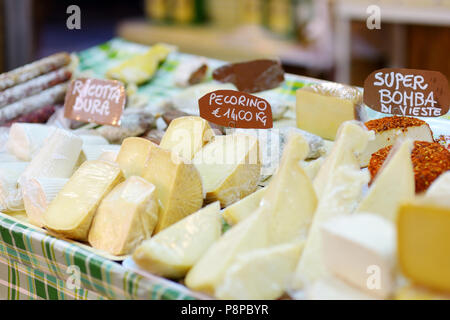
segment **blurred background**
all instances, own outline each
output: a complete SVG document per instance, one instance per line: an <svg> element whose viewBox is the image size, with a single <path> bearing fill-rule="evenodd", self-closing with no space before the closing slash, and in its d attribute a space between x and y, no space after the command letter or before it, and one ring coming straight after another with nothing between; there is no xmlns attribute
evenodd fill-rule
<svg viewBox="0 0 450 320"><path fill-rule="evenodd" d="M366 76L374 70L383 67L401 67L438 70L450 78L450 0L206 0L30 0L0 0L0 71L6 71L58 51L79 51L101 43L117 36L133 41L148 44L165 42L177 45L180 51L231 61L240 61L263 57L279 57L287 72L358 85L362 85ZM65 23L70 14L66 13L67 6L77 4L81 10L81 30L68 30ZM381 29L369 29L365 23L370 14L366 11L371 4L381 8Z"/></svg>

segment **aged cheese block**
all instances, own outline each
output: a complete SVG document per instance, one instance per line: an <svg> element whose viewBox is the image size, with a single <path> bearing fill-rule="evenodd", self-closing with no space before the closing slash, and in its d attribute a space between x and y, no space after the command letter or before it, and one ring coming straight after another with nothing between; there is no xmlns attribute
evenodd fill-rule
<svg viewBox="0 0 450 320"><path fill-rule="evenodd" d="M356 212L368 212L378 214L394 222L396 221L396 216L399 204L402 201L412 199L415 194L415 182L413 166L411 159L411 152L413 145L412 140L407 139L402 142L400 141L391 151L386 162L385 162L375 178L366 196L359 205Z"/></svg>
<svg viewBox="0 0 450 320"><path fill-rule="evenodd" d="M116 161L119 165L125 177L127 178L131 176L142 176L145 165L152 151L157 145L150 141L146 139L138 137L129 137L124 140L120 148L119 152L117 156Z"/></svg>
<svg viewBox="0 0 450 320"><path fill-rule="evenodd" d="M158 222L154 232L157 233L201 208L203 203L203 190L201 177L194 165L186 163L174 153L169 150L163 149L153 144L152 149L148 157L142 176L147 180L155 185L160 208Z"/></svg>
<svg viewBox="0 0 450 320"><path fill-rule="evenodd" d="M150 237L156 225L158 217L158 206L156 195L155 186L141 177L131 176L123 182L119 184L101 201L92 223L88 236L88 240L92 247L106 251L114 255L123 255L131 253L142 241Z"/></svg>
<svg viewBox="0 0 450 320"><path fill-rule="evenodd" d="M237 256L235 261L228 269L225 275L223 282L217 289L214 296L219 299L246 300L266 300L279 298L285 292L294 271L303 248L304 242L300 242L288 243L259 249Z"/></svg>
<svg viewBox="0 0 450 320"><path fill-rule="evenodd" d="M322 137L329 140L335 140L338 130L342 123L349 120L365 120L365 112L364 108L361 104L361 95L356 88L342 86L341 90L336 90L332 88L333 84L323 84L319 85L313 85L297 90L296 95L296 113L297 127ZM346 90L345 95L338 92Z"/></svg>
<svg viewBox="0 0 450 320"><path fill-rule="evenodd" d="M267 218L256 214L249 217L226 232L219 240L212 245L188 273L185 279L185 283L189 288L207 293L213 295L217 286L221 284L228 268L234 262L237 255L267 246L268 242L267 235Z"/></svg>
<svg viewBox="0 0 450 320"><path fill-rule="evenodd" d="M19 159L25 161L30 161L37 153L42 146L46 138L52 134L55 131L56 127L41 124L29 123L15 123L10 127L9 136L6 146L8 151Z"/></svg>
<svg viewBox="0 0 450 320"><path fill-rule="evenodd" d="M143 242L136 250L133 255L134 261L140 266L151 273L165 277L172 278L179 278L184 276L188 271L201 257L206 251L221 235L222 222L220 216L220 205L218 201L205 207L181 220L165 229L150 239Z"/></svg>
<svg viewBox="0 0 450 320"><path fill-rule="evenodd" d="M175 119L171 121L159 145L160 147L171 150L184 159L191 160L198 151L207 143L213 139L214 134L208 122L201 117L193 116L186 116Z"/></svg>
<svg viewBox="0 0 450 320"><path fill-rule="evenodd" d="M345 122L340 130L340 133L332 151L323 164L314 182L316 184L319 178L321 179L319 189L316 185L316 194L320 196L302 256L298 264L293 284L294 288L299 289L314 282L324 276L328 273L324 265L322 255L322 240L320 230L321 224L334 217L351 214L356 208L362 193L362 187L369 181L369 174L360 170L359 164L355 150L364 150L370 136L369 132L362 126L357 123L349 122Z"/></svg>
<svg viewBox="0 0 450 320"><path fill-rule="evenodd" d="M22 185L23 200L26 213L29 222L39 227L44 227L44 214L48 207L49 203L53 200L69 179L65 178L37 178L28 180Z"/></svg>
<svg viewBox="0 0 450 320"><path fill-rule="evenodd" d="M84 162L72 176L50 204L44 216L44 223L47 228L69 238L77 240L86 241L92 220L99 205L104 196L123 180L123 175L118 165L110 162L98 160Z"/></svg>
<svg viewBox="0 0 450 320"><path fill-rule="evenodd" d="M450 291L450 207L444 198L440 203L435 199L418 198L402 204L399 209L397 221L398 235L398 258L402 273L416 283L427 287L449 293Z"/></svg>
<svg viewBox="0 0 450 320"><path fill-rule="evenodd" d="M395 285L396 247L396 234L394 224L388 220L377 215L366 213L334 218L322 225L323 254L325 263L328 269L334 274L367 294L383 299L387 298L392 294Z"/></svg>
<svg viewBox="0 0 450 320"><path fill-rule="evenodd" d="M300 161L304 160L308 153L309 149L307 141L299 133L293 133L289 139L283 153L280 166L267 187L260 204L257 214L267 213L270 218L269 223L269 239L272 244L279 244L287 242L291 242L297 239L305 237L312 221L313 215L317 205L317 198L311 182L301 166Z"/></svg>
<svg viewBox="0 0 450 320"><path fill-rule="evenodd" d="M265 191L265 187L258 190L224 209L222 214L224 218L229 224L234 225L242 221L256 211L258 208Z"/></svg>
<svg viewBox="0 0 450 320"><path fill-rule="evenodd" d="M234 135L217 136L196 154L193 161L201 176L206 197L206 202L216 201L220 201L222 207L226 207L250 194L255 191L260 177L260 172L261 166L259 157L258 142L257 138L249 135L239 134L233 134Z"/></svg>

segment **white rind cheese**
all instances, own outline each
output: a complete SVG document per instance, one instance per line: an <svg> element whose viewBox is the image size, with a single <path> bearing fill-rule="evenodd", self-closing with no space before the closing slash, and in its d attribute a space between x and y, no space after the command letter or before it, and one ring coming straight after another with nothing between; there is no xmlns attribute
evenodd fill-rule
<svg viewBox="0 0 450 320"><path fill-rule="evenodd" d="M19 159L23 161L30 161L37 153L42 146L46 138L50 136L56 129L56 127L41 124L27 123L15 123L10 127L9 137L7 143L7 150Z"/></svg>

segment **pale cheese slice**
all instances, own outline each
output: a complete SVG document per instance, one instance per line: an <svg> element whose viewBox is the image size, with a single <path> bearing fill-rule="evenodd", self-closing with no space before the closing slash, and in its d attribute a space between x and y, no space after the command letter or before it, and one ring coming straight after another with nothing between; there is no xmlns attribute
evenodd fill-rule
<svg viewBox="0 0 450 320"><path fill-rule="evenodd" d="M123 182L117 185L102 201L99 206L92 223L89 233L88 240L92 247L102 250L117 256L129 254L144 240L150 238L158 220L158 206L156 195L155 186L141 177L131 176Z"/></svg>
<svg viewBox="0 0 450 320"><path fill-rule="evenodd" d="M224 218L229 224L234 225L242 221L256 211L258 208L265 191L265 188L262 188L233 204L224 209L222 214Z"/></svg>
<svg viewBox="0 0 450 320"><path fill-rule="evenodd" d="M146 139L138 137L129 137L123 141L116 159L116 161L119 165L125 177L127 178L131 176L142 176L145 166L152 151L157 145L150 141Z"/></svg>
<svg viewBox="0 0 450 320"><path fill-rule="evenodd" d="M279 298L285 291L292 276L303 248L304 242L300 242L288 243L266 248L257 249L253 251L237 256L235 261L227 270L222 283L215 292L215 297L219 299L246 300L266 300Z"/></svg>
<svg viewBox="0 0 450 320"><path fill-rule="evenodd" d="M407 139L395 145L376 177L369 189L368 193L358 206L356 212L368 212L378 214L394 222L396 221L396 215L400 202L412 199L415 194L415 182L413 166L411 158L411 153L413 146L412 140Z"/></svg>
<svg viewBox="0 0 450 320"><path fill-rule="evenodd" d="M160 232L150 239L143 242L136 250L133 255L134 261L140 266L153 274L171 278L179 278L184 276L214 242L218 240L221 235L222 222L220 216L220 204L216 202L205 207L172 225Z"/></svg>
<svg viewBox="0 0 450 320"><path fill-rule="evenodd" d="M198 152L193 159L194 164L198 170L202 179L204 189L206 193L206 202L220 201L222 207L226 207L250 194L255 191L260 177L260 172L261 166L259 157L258 140L253 136L241 134L235 134L231 135L218 136Z"/></svg>
<svg viewBox="0 0 450 320"><path fill-rule="evenodd" d="M194 116L186 116L177 118L171 121L159 145L161 147L170 150L186 160L191 160L198 151L206 144L214 138L214 133L207 121L200 117Z"/></svg>
<svg viewBox="0 0 450 320"><path fill-rule="evenodd" d="M158 222L154 232L157 233L201 208L203 203L203 190L201 177L194 165L186 163L174 153L159 147L153 144L149 153L142 177L155 185L160 208Z"/></svg>
<svg viewBox="0 0 450 320"><path fill-rule="evenodd" d="M450 171L441 174L431 185L426 192L427 197L443 197L441 198L447 197L449 200L449 204L450 202Z"/></svg>
<svg viewBox="0 0 450 320"><path fill-rule="evenodd" d="M56 129L56 127L41 124L29 123L15 123L10 127L9 136L6 146L8 151L19 159L25 161L30 161L37 153L42 146L46 138L50 136Z"/></svg>
<svg viewBox="0 0 450 320"><path fill-rule="evenodd" d="M104 196L110 192L115 186L123 180L123 175L118 165L110 162L98 160L84 162L72 176L50 204L44 216L44 223L47 228L71 239L86 241L88 237L88 233L97 208Z"/></svg>

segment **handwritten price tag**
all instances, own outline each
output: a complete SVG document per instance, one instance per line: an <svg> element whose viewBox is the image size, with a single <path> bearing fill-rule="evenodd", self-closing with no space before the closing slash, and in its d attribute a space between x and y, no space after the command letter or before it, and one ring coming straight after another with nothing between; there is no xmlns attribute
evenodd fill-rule
<svg viewBox="0 0 450 320"><path fill-rule="evenodd" d="M99 124L118 126L120 125L120 120L125 104L126 97L124 87L122 83L116 80L88 79L83 78L72 81L67 91L65 99L65 117L75 120L89 122L93 122Z"/></svg>
<svg viewBox="0 0 450 320"><path fill-rule="evenodd" d="M200 116L206 120L225 127L243 128L266 129L273 127L272 113L270 104L265 100L247 93L231 90L218 90L209 93L199 99Z"/></svg>
<svg viewBox="0 0 450 320"><path fill-rule="evenodd" d="M406 116L431 117L437 117L445 115L449 111L450 103L450 96L448 82L445 76L439 72L423 70L394 68L386 68L371 73L366 79L364 85L364 103L374 110L384 113Z"/></svg>

